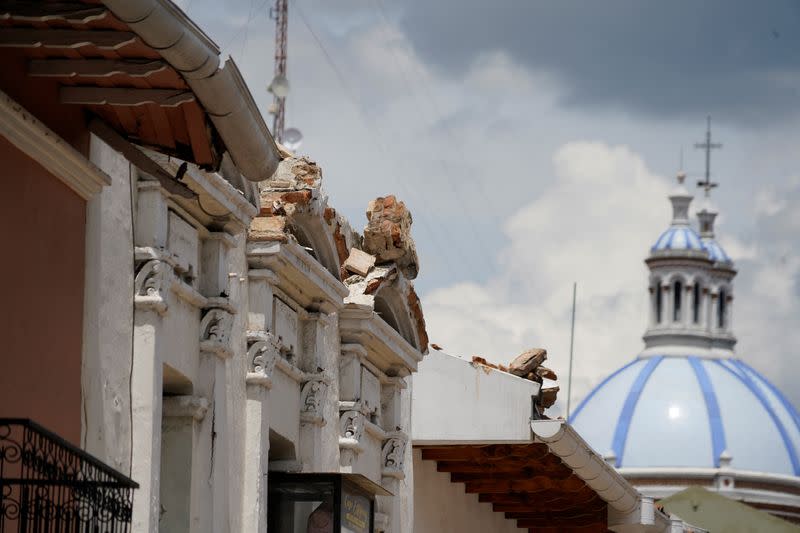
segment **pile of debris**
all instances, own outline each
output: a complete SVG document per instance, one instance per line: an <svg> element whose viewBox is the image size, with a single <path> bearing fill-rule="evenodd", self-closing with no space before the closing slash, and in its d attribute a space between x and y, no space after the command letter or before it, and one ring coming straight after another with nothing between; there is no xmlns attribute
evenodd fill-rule
<svg viewBox="0 0 800 533"><path fill-rule="evenodd" d="M328 199L322 190L322 170L316 163L307 158L286 153L272 177L260 184L260 213L253 220L248 231L248 241L256 243L275 241L285 243L292 241L301 245L350 289L350 295L344 303L374 307L375 297L382 290L396 293L407 308L416 339L423 352L427 352L428 340L420 302L411 281L416 278L419 270L419 261L411 232L412 218L404 203L392 195L377 198L370 202L366 212L367 224L362 235L354 231L346 220L328 205Z"/></svg>
<svg viewBox="0 0 800 533"><path fill-rule="evenodd" d="M541 365L547 358L547 350L539 348L533 348L522 353L513 360L508 367L490 363L481 357L472 356L472 364L493 368L526 379L542 384L545 379L553 381L557 380L557 376L554 371ZM541 417L545 418L543 411L553 406L556 400L560 387L542 387L537 402L537 408Z"/></svg>
<svg viewBox="0 0 800 533"><path fill-rule="evenodd" d="M419 263L414 241L411 235L412 217L404 203L390 195L385 197L379 197L369 203L366 214L368 222L358 248L352 248L342 266L344 283L350 290L350 296L345 299L347 303L373 305L375 296L381 289L390 285L401 294L408 307L420 346L426 351L428 340L420 301L410 280L416 279L419 269Z"/></svg>
<svg viewBox="0 0 800 533"><path fill-rule="evenodd" d="M294 239L321 256L326 256L327 249L335 250L335 257L318 257L324 264L342 263L347 259L350 248L360 247L361 236L352 229L346 220L328 205L328 199L322 190L322 170L315 162L306 157L289 156L282 160L273 176L260 184L260 213L251 223L248 233L248 240L254 242L266 242L271 241L286 242ZM343 268L334 274L343 280L346 275ZM316 238L316 242L306 242L310 232Z"/></svg>

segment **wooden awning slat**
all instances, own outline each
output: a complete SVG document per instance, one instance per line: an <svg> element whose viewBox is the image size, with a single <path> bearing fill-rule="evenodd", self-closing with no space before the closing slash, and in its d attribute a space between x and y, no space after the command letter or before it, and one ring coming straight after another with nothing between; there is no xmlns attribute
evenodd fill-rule
<svg viewBox="0 0 800 533"><path fill-rule="evenodd" d="M544 476L537 476L533 478L524 478L512 480L488 480L470 481L465 484L465 491L468 493L490 493L505 494L511 492L517 492L536 493L550 491L555 491L572 493L577 492L586 486L584 481L574 475L562 480L557 480Z"/></svg>
<svg viewBox="0 0 800 533"><path fill-rule="evenodd" d="M60 21L75 23L84 23L103 18L109 15L108 9L101 5L89 5L84 3L66 2L18 1L4 1L0 7L0 20L13 19L23 21L35 21L39 22Z"/></svg>
<svg viewBox="0 0 800 533"><path fill-rule="evenodd" d="M107 30L40 29L34 28L9 27L0 29L0 47L15 47L28 48L35 47L58 48L77 48L85 46L93 46L101 50L116 50L128 44L136 42L137 36L131 32Z"/></svg>
<svg viewBox="0 0 800 533"><path fill-rule="evenodd" d="M37 59L29 62L28 71L30 76L51 77L72 77L79 76L89 78L104 78L119 74L135 78L148 76L165 70L169 67L164 61L156 60L143 60L145 61L106 59Z"/></svg>
<svg viewBox="0 0 800 533"><path fill-rule="evenodd" d="M173 107L196 101L193 92L179 89L147 89L125 88L109 88L93 86L62 86L60 90L60 99L62 103L71 104L125 106L139 106L145 104L153 104L168 107Z"/></svg>
<svg viewBox="0 0 800 533"><path fill-rule="evenodd" d="M527 444L467 445L421 447L422 459L436 461L436 471L450 473L451 482L465 484L464 492L478 495L479 502L492 504L493 511L505 513L505 518L517 521L518 527L538 531L543 527L549 529L554 526L558 531L572 531L576 529L591 531L606 531L608 505L591 487L557 456L550 452L546 444L531 443Z"/></svg>

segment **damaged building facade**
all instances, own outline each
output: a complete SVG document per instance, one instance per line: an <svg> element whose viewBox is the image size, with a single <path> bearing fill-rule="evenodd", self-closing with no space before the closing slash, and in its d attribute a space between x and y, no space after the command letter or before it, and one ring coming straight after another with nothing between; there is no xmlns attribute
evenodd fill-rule
<svg viewBox="0 0 800 533"><path fill-rule="evenodd" d="M15 467L33 476L2 492L2 524L9 529L35 515L50 525L74 519L91 527L113 523L134 531L340 531L410 531L411 516L410 378L426 351L427 339L420 304L412 283L419 270L408 210L391 195L369 204L366 231L354 232L321 192L321 168L307 159L294 157L275 144L233 60L221 62L218 48L171 2L159 0L109 1L102 3L9 3L2 7L4 80L0 84L0 148L4 162L3 203L12 218L13 244L27 263L10 292L13 326L0 365L0 444L8 453L1 454L3 477ZM74 513L77 495L114 486L114 497L97 498L80 517ZM99 473L77 492L69 473L91 467ZM49 487L31 496L31 485Z"/></svg>
<svg viewBox="0 0 800 533"><path fill-rule="evenodd" d="M536 387L553 373L540 366L545 352L532 351L520 376L427 351L428 341L421 304L412 284L420 269L407 208L393 196L377 198L366 207L366 228L359 233L327 202L319 166L275 144L236 65L169 0L105 0L101 2L9 2L0 7L4 75L0 81L0 157L4 163L1 201L8 218L8 246L22 262L4 261L7 289L5 352L0 359L0 530L16 530L35 517L43 531L63 531L67 522L79 531L335 533L444 531L463 522L465 531L548 530L583 525L599 531L663 531L674 525L602 461L567 424L542 417L558 389ZM415 395L419 369L428 376Z"/></svg>

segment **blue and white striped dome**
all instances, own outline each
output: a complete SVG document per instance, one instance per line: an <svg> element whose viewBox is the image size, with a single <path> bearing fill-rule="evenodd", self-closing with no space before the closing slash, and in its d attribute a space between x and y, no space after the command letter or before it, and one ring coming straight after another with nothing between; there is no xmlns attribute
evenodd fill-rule
<svg viewBox="0 0 800 533"><path fill-rule="evenodd" d="M605 379L583 401L570 420L578 432L601 454L614 453L617 467L719 467L721 454L725 451L732 457L731 467L735 469L800 476L800 416L783 395L761 375L738 359L707 359L691 356L653 356L634 360Z"/></svg>
<svg viewBox="0 0 800 533"><path fill-rule="evenodd" d="M715 262L730 263L731 261L730 257L726 253L716 240L709 238L703 239L703 244L708 254L710 259Z"/></svg>
<svg viewBox="0 0 800 533"><path fill-rule="evenodd" d="M699 235L693 228L686 226L672 226L663 232L656 242L651 248L651 252L671 250L685 250L702 251L705 249L702 241Z"/></svg>

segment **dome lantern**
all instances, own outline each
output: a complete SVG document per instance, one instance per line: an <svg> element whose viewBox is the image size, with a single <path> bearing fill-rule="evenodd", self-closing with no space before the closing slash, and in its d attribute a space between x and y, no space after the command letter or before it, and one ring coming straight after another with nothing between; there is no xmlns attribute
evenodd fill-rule
<svg viewBox="0 0 800 533"><path fill-rule="evenodd" d="M595 450L605 450L604 459L620 469L620 473L648 497L661 498L691 485L700 485L800 522L800 414L772 383L733 354L736 341L731 329L734 265L716 241L714 227L717 211L709 202L709 192L717 185L711 182L708 166L710 149L721 146L711 142L710 127L704 144L707 165L705 180L697 184L705 190L705 201L697 214L701 233L693 229L688 212L692 197L684 187L685 174L678 174L678 186L669 195L673 210L670 227L659 237L645 261L649 269L650 321L644 336L645 348L638 357L603 380L583 400L569 420Z"/></svg>

